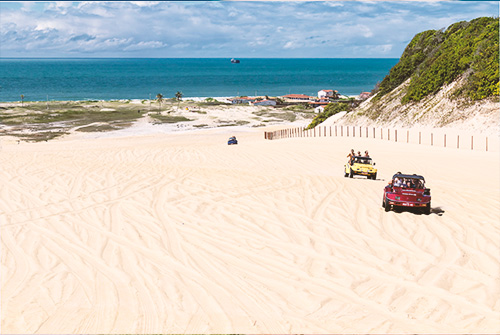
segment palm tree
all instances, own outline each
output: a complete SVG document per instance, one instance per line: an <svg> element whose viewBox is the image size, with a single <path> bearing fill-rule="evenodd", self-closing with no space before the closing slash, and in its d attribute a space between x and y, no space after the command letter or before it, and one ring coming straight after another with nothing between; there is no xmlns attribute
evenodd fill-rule
<svg viewBox="0 0 500 335"><path fill-rule="evenodd" d="M23 106L24 95L22 93L21 95L20 98L21 96L22 106Z"/></svg>
<svg viewBox="0 0 500 335"><path fill-rule="evenodd" d="M178 101L178 105L177 110L179 110L180 104L181 99L183 95L182 92L178 91L177 91L175 95L176 100Z"/></svg>
<svg viewBox="0 0 500 335"><path fill-rule="evenodd" d="M175 95L175 97L178 101L181 100L183 95L182 92L178 91L177 92Z"/></svg>
<svg viewBox="0 0 500 335"><path fill-rule="evenodd" d="M161 103L164 101L163 96L161 93L158 93L156 96L156 100L159 104L159 111L161 108Z"/></svg>

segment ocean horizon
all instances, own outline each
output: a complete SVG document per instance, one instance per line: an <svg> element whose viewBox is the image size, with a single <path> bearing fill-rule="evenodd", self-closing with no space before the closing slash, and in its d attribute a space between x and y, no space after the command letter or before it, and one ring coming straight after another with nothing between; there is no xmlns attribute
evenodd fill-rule
<svg viewBox="0 0 500 335"><path fill-rule="evenodd" d="M337 90L340 94L352 96L371 90L386 76L399 59L395 58L238 58L240 63L234 64L227 58L0 58L0 102L20 101L23 94L25 101L90 100L154 99L159 92L166 98L173 98L178 91L182 93L184 98L198 97L247 96L278 96L292 93L299 94L316 95L319 90L326 89Z"/></svg>

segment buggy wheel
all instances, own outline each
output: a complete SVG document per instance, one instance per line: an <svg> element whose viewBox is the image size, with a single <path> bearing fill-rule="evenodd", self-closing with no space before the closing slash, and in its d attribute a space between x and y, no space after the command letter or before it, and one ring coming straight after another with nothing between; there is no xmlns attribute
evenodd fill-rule
<svg viewBox="0 0 500 335"><path fill-rule="evenodd" d="M424 214L429 215L431 211L430 202L424 207Z"/></svg>
<svg viewBox="0 0 500 335"><path fill-rule="evenodd" d="M376 180L377 174L378 173L376 173L372 175L372 179L375 180Z"/></svg>
<svg viewBox="0 0 500 335"><path fill-rule="evenodd" d="M353 178L353 172L351 168L349 175L349 178Z"/></svg>
<svg viewBox="0 0 500 335"><path fill-rule="evenodd" d="M390 211L391 207L392 206L388 203L387 199L385 199L384 208L386 212Z"/></svg>

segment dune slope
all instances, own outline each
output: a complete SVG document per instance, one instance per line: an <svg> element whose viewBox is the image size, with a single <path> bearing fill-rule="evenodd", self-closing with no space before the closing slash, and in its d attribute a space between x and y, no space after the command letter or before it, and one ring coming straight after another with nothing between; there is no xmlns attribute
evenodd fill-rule
<svg viewBox="0 0 500 335"><path fill-rule="evenodd" d="M499 174L478 173L478 164L497 172L500 167L498 154L355 138L298 138L266 142L260 129L238 133L239 146L226 146L227 133L215 131L115 138L55 141L46 143L5 144L0 152L1 292L1 333L420 333L500 333L499 270L500 211ZM406 212L384 212L381 206L383 188L395 171L424 174L433 196L431 216ZM350 148L370 151L379 168L378 181L343 177L342 168Z"/></svg>

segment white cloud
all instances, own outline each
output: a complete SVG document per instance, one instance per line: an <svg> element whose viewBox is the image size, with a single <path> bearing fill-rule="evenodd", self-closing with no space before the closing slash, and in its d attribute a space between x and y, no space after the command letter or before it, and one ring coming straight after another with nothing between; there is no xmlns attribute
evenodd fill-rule
<svg viewBox="0 0 500 335"><path fill-rule="evenodd" d="M296 49L297 47L296 42L292 41L289 41L284 44L283 49Z"/></svg>
<svg viewBox="0 0 500 335"><path fill-rule="evenodd" d="M141 41L141 42L129 45L124 48L124 51L143 50L155 49L162 48L166 47L167 45L159 41L147 41L145 42ZM177 46L172 46L175 47Z"/></svg>
<svg viewBox="0 0 500 335"><path fill-rule="evenodd" d="M173 44L172 48L179 49L184 49L189 47L190 45L190 43L178 43L174 45Z"/></svg>
<svg viewBox="0 0 500 335"><path fill-rule="evenodd" d="M127 55L150 57L162 57L166 54L178 57L246 57L313 57L326 55L337 57L399 57L406 45L416 33L430 29L439 29L459 20L469 20L476 17L498 15L498 4L456 1L445 1L430 3L420 1L400 2L373 1L369 2L350 1L316 2L259 1L239 2L214 2L125 1L121 2L57 2L26 4L15 6L0 5L0 43L3 56L75 56L81 51L82 55L127 57Z"/></svg>

